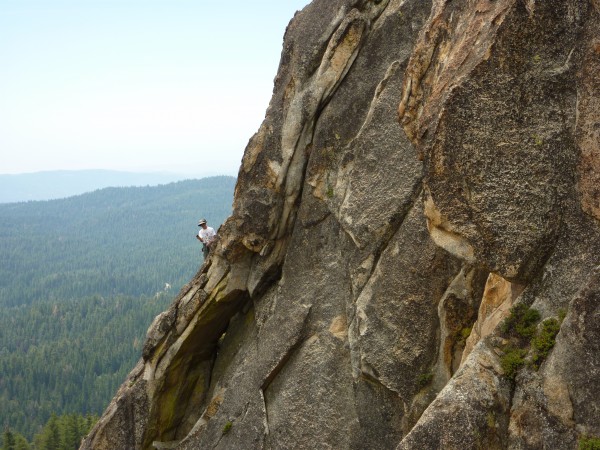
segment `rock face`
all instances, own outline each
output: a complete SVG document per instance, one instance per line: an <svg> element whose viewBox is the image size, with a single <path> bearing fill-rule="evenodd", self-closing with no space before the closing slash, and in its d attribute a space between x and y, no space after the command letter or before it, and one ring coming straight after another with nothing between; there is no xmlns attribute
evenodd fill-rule
<svg viewBox="0 0 600 450"><path fill-rule="evenodd" d="M600 268L600 163L600 4L591 0L435 0L316 0L295 15L286 32L280 67L266 118L246 149L238 177L232 215L219 231L220 240L209 260L173 303L150 327L141 359L84 443L81 449L316 448L363 449L574 448L582 437L600 437ZM528 338L511 336L503 324L515 304L538 311L540 322ZM512 352L526 361L509 372L507 358L516 339L521 345ZM555 322L558 327L541 358L542 336Z"/></svg>
<svg viewBox="0 0 600 450"><path fill-rule="evenodd" d="M495 273L499 306L508 301L533 307L545 319L566 315L549 358L538 367L524 367L507 383L505 364L511 352L501 331L493 323L454 376L399 445L398 449L435 448L575 448L581 436L600 436L600 397L589 390L598 388L598 353L595 317L600 313L597 293L600 240L598 214L598 126L599 72L600 15L597 2L569 1L481 1L435 2L407 68L399 112L403 127L424 159L424 189L428 227L435 242L466 261ZM525 360L542 345L538 337ZM480 320L494 320L494 314L480 313ZM500 288L498 276L514 286ZM495 304L493 300L482 302L482 308Z"/></svg>

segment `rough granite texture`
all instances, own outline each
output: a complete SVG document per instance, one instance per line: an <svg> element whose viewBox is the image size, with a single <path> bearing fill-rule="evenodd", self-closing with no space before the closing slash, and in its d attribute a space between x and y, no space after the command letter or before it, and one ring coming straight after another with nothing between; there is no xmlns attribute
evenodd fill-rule
<svg viewBox="0 0 600 450"><path fill-rule="evenodd" d="M294 16L287 29L273 95L264 122L248 144L241 164L231 216L220 229L217 247L196 276L150 327L141 359L80 448L84 449L382 449L575 449L582 437L600 437L600 4L593 0L315 0ZM500 327L513 305L524 304L539 311L542 320L563 319L554 345L538 367L525 363L512 378L502 369L508 342Z"/></svg>

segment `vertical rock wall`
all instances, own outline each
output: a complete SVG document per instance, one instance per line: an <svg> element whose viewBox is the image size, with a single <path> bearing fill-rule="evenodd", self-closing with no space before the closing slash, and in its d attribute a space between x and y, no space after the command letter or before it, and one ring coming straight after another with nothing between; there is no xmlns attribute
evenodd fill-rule
<svg viewBox="0 0 600 450"><path fill-rule="evenodd" d="M483 302L481 308L493 306L493 291L503 291L492 310L482 311L475 331L487 330L451 380L397 448L574 448L584 436L599 436L598 398L590 389L598 389L598 350L591 340L598 312L597 279L593 269L599 265L600 231L596 207L598 170L594 161L599 154L598 125L598 70L599 10L591 1L467 1L435 2L407 69L399 112L405 130L425 160L426 219L432 236L438 244L465 260L498 274L490 282L490 299ZM534 339L524 351L523 367L508 377L506 363L511 355L507 334L496 325L506 305L514 302L540 311L542 321L554 320L562 325L547 361L540 364L533 359L540 343ZM477 341L476 332L469 340Z"/></svg>
<svg viewBox="0 0 600 450"><path fill-rule="evenodd" d="M598 6L591 1L443 0L315 0L294 17L287 29L273 96L263 123L248 145L240 168L232 215L219 231L220 240L211 257L173 303L150 327L141 359L81 447L85 449L309 448L372 449L408 448L573 448L582 435L600 435L595 391L600 367L597 347L598 281L592 267L599 264L598 169ZM498 326L514 303L533 306L546 319L566 315L547 361L508 377L502 360L507 341Z"/></svg>

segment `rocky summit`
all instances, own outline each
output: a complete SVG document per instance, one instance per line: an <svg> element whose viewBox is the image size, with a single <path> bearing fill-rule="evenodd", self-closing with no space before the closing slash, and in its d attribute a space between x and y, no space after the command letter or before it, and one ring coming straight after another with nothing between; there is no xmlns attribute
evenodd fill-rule
<svg viewBox="0 0 600 450"><path fill-rule="evenodd" d="M316 0L294 16L286 31L273 95L263 124L247 145L239 172L232 214L219 231L219 243L199 272L150 327L141 357L81 449L483 449L559 449L600 448L600 4L599 0Z"/></svg>

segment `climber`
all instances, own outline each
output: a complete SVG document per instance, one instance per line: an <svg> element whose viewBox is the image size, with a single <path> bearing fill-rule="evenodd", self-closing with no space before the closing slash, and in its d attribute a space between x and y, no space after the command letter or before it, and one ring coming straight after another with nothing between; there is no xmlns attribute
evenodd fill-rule
<svg viewBox="0 0 600 450"><path fill-rule="evenodd" d="M216 237L216 231L211 227L207 226L207 222L206 219L202 219L197 223L201 228L196 236L196 237L202 244L202 252L205 260L209 254L210 248Z"/></svg>

